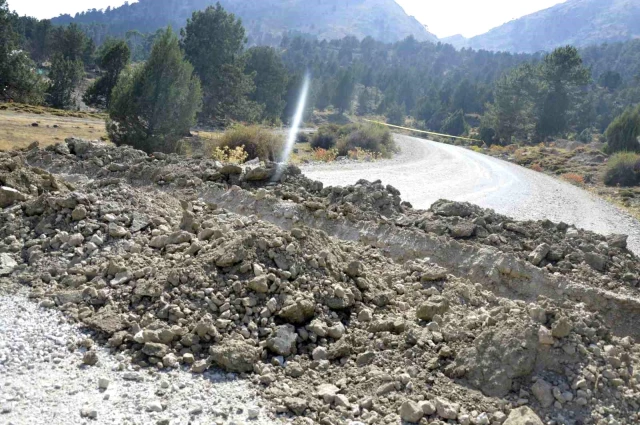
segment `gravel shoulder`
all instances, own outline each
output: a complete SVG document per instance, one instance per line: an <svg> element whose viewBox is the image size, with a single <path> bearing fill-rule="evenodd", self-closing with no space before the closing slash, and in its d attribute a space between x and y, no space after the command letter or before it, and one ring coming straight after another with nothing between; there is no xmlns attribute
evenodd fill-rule
<svg viewBox="0 0 640 425"><path fill-rule="evenodd" d="M414 207L425 209L439 199L470 202L520 220L540 220L546 218L556 222L563 222L602 234L629 234L629 246L636 254L640 253L640 222L619 208L582 189L554 178L507 162L458 147L402 135L395 135L396 141L403 151L392 160L369 163L347 163L313 164L301 168L308 178L321 181L326 185L341 186L356 183L359 179L378 180L392 185L401 191L403 199L412 203Z"/></svg>
<svg viewBox="0 0 640 425"><path fill-rule="evenodd" d="M87 350L83 346L92 336L75 325L68 323L60 311L41 309L22 292L0 295L0 422L4 424L58 425L79 424L123 424L200 423L215 424L242 423L248 420L250 415L258 415L248 423L263 425L283 423L268 419L262 410L264 402L260 400L253 385L245 381L236 379L234 375L212 370L199 376L179 369L167 373L149 370L133 370L122 355L115 355L105 348L93 347L100 361L94 366L83 365L83 357Z"/></svg>

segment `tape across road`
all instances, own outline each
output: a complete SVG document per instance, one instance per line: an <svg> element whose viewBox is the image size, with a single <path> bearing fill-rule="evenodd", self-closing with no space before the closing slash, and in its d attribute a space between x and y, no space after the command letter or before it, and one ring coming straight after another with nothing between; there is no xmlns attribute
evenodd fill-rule
<svg viewBox="0 0 640 425"><path fill-rule="evenodd" d="M483 142L478 139L469 138L438 133L421 130L410 128L399 126L373 120L363 119L363 121L384 125L390 127L395 128L421 133L428 134L457 139L478 142Z"/></svg>

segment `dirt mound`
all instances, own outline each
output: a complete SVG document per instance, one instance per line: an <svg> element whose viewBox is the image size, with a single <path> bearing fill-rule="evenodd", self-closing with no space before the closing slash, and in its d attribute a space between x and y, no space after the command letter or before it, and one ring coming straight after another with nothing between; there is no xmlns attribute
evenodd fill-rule
<svg viewBox="0 0 640 425"><path fill-rule="evenodd" d="M511 269L533 270L553 282L565 277L579 280L587 288L606 288L637 297L637 277L625 279L625 274L637 272L638 259L626 250L623 237L608 238L549 222L520 223L474 206L441 201L429 211L414 211L393 188L363 181L350 188L326 188L301 176L295 167L287 168L279 182L273 182L276 166L267 164L246 168L205 160L156 155L84 141L74 140L48 149L0 155L0 165L12 160L17 165L7 173L50 177L32 180L35 190L23 185L10 186L21 194L0 212L0 251L11 269L0 283L18 282L32 287L32 296L44 308L57 308L93 330L104 344L129 356L137 366L161 368L187 367L197 374L213 366L246 376L260 386L276 412L297 416L297 423L397 423L400 418L408 422L478 424L556 423L561 424L613 423L628 424L640 422L640 347L625 331L614 330L599 311L580 301L563 295L522 299L466 271L473 252L496 253L510 258ZM459 248L458 267L442 267L417 252L409 260L393 254L397 248L386 242L332 237L341 223L351 223L354 228L384 228L390 234L427 235L447 249ZM281 206L287 226L279 226L277 207L268 218L260 202ZM220 203L207 202L206 189L226 194ZM33 164L75 184L46 183L61 178L39 173ZM527 285L523 280L504 274L500 278L515 285Z"/></svg>

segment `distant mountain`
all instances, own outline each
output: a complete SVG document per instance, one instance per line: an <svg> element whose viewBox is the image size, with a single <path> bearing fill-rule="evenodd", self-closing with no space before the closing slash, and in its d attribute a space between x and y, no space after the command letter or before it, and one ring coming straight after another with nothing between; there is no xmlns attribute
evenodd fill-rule
<svg viewBox="0 0 640 425"><path fill-rule="evenodd" d="M579 47L610 42L625 41L640 37L640 0L568 0L566 2L527 16L512 21L481 35L468 39L461 36L450 37L445 41L459 48L466 47L496 51L503 51L527 53L552 50L557 47L570 44Z"/></svg>
<svg viewBox="0 0 640 425"><path fill-rule="evenodd" d="M271 45L278 44L284 34L289 32L308 34L323 39L335 39L351 35L361 39L370 36L380 41L395 42L411 36L420 41L437 41L436 37L414 18L407 15L403 8L393 0L219 0L224 8L242 18L249 37L250 44L262 44ZM114 9L109 8L103 12L94 9L74 16L64 15L52 20L54 24L67 24L73 22L90 25L101 28L104 35L122 35L131 29L146 33L171 25L176 29L183 27L193 12L215 4L216 0L140 0L139 2L125 5Z"/></svg>

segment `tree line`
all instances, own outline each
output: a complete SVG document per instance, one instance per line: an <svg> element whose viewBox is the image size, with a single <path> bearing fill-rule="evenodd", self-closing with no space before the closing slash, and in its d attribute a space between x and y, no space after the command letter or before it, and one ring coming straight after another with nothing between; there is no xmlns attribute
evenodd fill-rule
<svg viewBox="0 0 640 425"><path fill-rule="evenodd" d="M111 117L108 130L115 141L153 140L159 137L167 150L196 121L203 125L226 126L236 121L278 123L292 117L303 75L309 71L313 78L309 108L358 115L381 115L394 125L408 122L415 127L456 135L468 133L471 125L479 128L479 136L487 143L536 143L555 137L568 137L590 142L593 133L602 133L631 106L640 102L640 40L578 50L568 45L549 54L532 55L455 49L450 45L416 41L410 37L393 45L352 37L329 41L302 35L285 36L279 49L260 47L246 48L246 33L241 21L218 5L194 13L179 34L164 29L148 35L130 31L124 39L106 38L97 50L90 33L73 24L63 27L51 26L50 22L16 16L7 11L6 0L0 0L0 17L3 60L0 64L1 97L31 103L45 102L61 108L75 108L75 92L84 70L98 68L99 76L81 97L87 104L108 109ZM36 63L49 60L48 79L38 74ZM184 113L169 113L182 107L188 108ZM186 121L165 127L173 119ZM170 129L170 135L159 134Z"/></svg>

